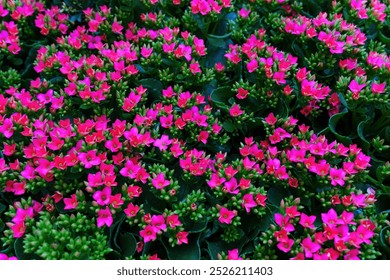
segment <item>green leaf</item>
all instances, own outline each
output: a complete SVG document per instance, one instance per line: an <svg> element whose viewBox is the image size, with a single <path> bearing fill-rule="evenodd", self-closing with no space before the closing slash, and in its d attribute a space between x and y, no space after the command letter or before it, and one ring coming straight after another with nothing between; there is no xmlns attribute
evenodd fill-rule
<svg viewBox="0 0 390 280"><path fill-rule="evenodd" d="M200 258L201 253L200 249L199 240L200 234L192 235L194 234L189 234L188 237L188 244L177 245L174 247L171 246L168 241L164 240L162 242L167 252L168 258L171 260L199 260Z"/></svg>
<svg viewBox="0 0 390 280"><path fill-rule="evenodd" d="M223 252L227 253L229 249L230 250L238 248L240 252L242 248L247 242L246 237L245 235L244 237L234 242L228 243L222 240L220 240L212 242L206 241L210 258L213 260L218 260L218 254L222 253Z"/></svg>
<svg viewBox="0 0 390 280"><path fill-rule="evenodd" d="M208 38L208 43L213 46L220 48L224 48L226 45L226 43L224 39L223 38L209 37Z"/></svg>
<svg viewBox="0 0 390 280"><path fill-rule="evenodd" d="M328 124L331 131L339 141L343 143L343 144L350 145L352 142L350 138L346 136L339 134L336 129L337 125L341 118L348 114L348 110L345 108L342 112L335 114L334 115L330 117Z"/></svg>
<svg viewBox="0 0 390 280"><path fill-rule="evenodd" d="M0 232L4 232L3 231L5 227L5 225L3 221L1 219L0 221Z"/></svg>
<svg viewBox="0 0 390 280"><path fill-rule="evenodd" d="M226 120L222 125L225 131L230 132L232 132L236 130L236 126L229 120Z"/></svg>
<svg viewBox="0 0 390 280"><path fill-rule="evenodd" d="M38 255L25 253L24 248L24 239L22 238L17 238L14 244L14 249L16 257L20 260L31 260L39 258Z"/></svg>
<svg viewBox="0 0 390 280"><path fill-rule="evenodd" d="M122 253L122 254L124 257L128 257L133 256L136 251L137 243L137 242L133 234L127 232L125 233L120 233L118 237L118 244L121 249Z"/></svg>
<svg viewBox="0 0 390 280"><path fill-rule="evenodd" d="M360 122L357 128L357 131L358 135L363 142L361 144L364 149L369 149L370 145L370 144L365 137L364 131L365 127L371 123L371 121L369 120L364 121Z"/></svg>
<svg viewBox="0 0 390 280"><path fill-rule="evenodd" d="M109 232L108 247L114 250L119 251L120 251L121 248L120 247L118 244L118 236L120 229L121 225L124 221L126 217L127 216L123 213L122 212L119 218L118 218L114 224L113 223L109 229Z"/></svg>
<svg viewBox="0 0 390 280"><path fill-rule="evenodd" d="M148 89L147 93L151 98L153 100L157 100L161 98L163 86L161 82L153 78L147 78L139 81L139 83L143 86Z"/></svg>
<svg viewBox="0 0 390 280"><path fill-rule="evenodd" d="M203 232L206 228L208 223L208 219L205 219L198 221L194 223L195 222L191 221L192 222L190 226L186 226L185 229L190 233L196 233Z"/></svg>
<svg viewBox="0 0 390 280"><path fill-rule="evenodd" d="M6 205L5 205L1 203L0 204L0 213L4 212L6 209L7 208Z"/></svg>
<svg viewBox="0 0 390 280"><path fill-rule="evenodd" d="M386 44L390 44L390 37L389 37L386 35L381 31L379 31L379 39L380 39L382 43Z"/></svg>
<svg viewBox="0 0 390 280"><path fill-rule="evenodd" d="M282 199L288 196L289 194L289 193L284 187L280 186L274 186L269 189L267 194L269 202L276 206L279 206Z"/></svg>
<svg viewBox="0 0 390 280"><path fill-rule="evenodd" d="M380 244L383 248L385 252L386 252L389 257L390 255L390 247L386 237L387 236L389 231L390 231L390 226L385 226L380 232L379 237Z"/></svg>
<svg viewBox="0 0 390 280"><path fill-rule="evenodd" d="M211 101L218 107L222 109L229 110L228 101L234 95L231 89L231 87L227 86L223 87L221 87L214 90L212 92L210 96L211 97Z"/></svg>

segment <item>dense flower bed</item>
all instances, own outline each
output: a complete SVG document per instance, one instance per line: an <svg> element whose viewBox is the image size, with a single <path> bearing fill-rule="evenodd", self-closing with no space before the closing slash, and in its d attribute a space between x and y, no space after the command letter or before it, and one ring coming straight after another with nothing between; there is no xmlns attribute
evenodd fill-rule
<svg viewBox="0 0 390 280"><path fill-rule="evenodd" d="M288 0L176 0L84 1L0 0L0 259L377 259L390 257L390 224L387 214L390 210L389 164L390 120L389 98L390 52L389 0L292 1Z"/></svg>

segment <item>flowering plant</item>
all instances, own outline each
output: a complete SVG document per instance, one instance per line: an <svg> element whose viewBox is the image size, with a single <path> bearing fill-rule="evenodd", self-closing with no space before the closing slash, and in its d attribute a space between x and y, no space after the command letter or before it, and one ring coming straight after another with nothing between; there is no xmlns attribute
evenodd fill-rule
<svg viewBox="0 0 390 280"><path fill-rule="evenodd" d="M37 0L1 0L0 5L0 190L0 259L376 259L390 257L390 225L388 217L390 197L389 176L390 109L388 80L390 76L388 4L385 0L357 1L221 0L46 1Z"/></svg>

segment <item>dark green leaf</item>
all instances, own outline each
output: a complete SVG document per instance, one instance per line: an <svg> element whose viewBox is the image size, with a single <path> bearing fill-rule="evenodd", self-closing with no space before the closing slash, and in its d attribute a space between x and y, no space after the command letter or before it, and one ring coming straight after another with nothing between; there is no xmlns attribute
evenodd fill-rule
<svg viewBox="0 0 390 280"><path fill-rule="evenodd" d="M229 110L228 101L234 95L231 89L231 87L227 86L225 87L221 87L216 89L212 91L211 96L211 101L218 107L222 109Z"/></svg>
<svg viewBox="0 0 390 280"><path fill-rule="evenodd" d="M288 196L289 194L289 193L284 187L280 186L274 186L269 189L267 194L268 200L271 203L276 206L279 206L282 199Z"/></svg>
<svg viewBox="0 0 390 280"><path fill-rule="evenodd" d="M133 234L129 233L125 232L127 233L120 233L118 237L118 244L121 249L122 253L122 254L124 257L128 257L133 256L136 251L137 243L137 242Z"/></svg>
<svg viewBox="0 0 390 280"><path fill-rule="evenodd" d="M340 134L337 130L337 125L341 118L345 117L348 113L348 111L349 110L345 109L341 112L336 114L330 117L328 124L329 122L329 127L331 131L336 137L336 138L344 144L349 145L352 143L351 139L348 137Z"/></svg>
<svg viewBox="0 0 390 280"><path fill-rule="evenodd" d="M6 205L0 203L0 213L4 212L6 209L7 208Z"/></svg>
<svg viewBox="0 0 390 280"><path fill-rule="evenodd" d="M22 238L18 238L17 240L16 238L14 245L14 249L16 257L20 260L31 260L39 258L38 255L25 253L24 248L24 239Z"/></svg>
<svg viewBox="0 0 390 280"><path fill-rule="evenodd" d="M228 132L232 132L236 130L236 126L229 120L226 120L223 124L224 125L222 125L224 129Z"/></svg>
<svg viewBox="0 0 390 280"><path fill-rule="evenodd" d="M390 233L390 226L385 226L380 232L379 236L380 236L379 240L381 245L389 257L390 255L390 248L389 241L388 243L386 236L387 238L389 231Z"/></svg>
<svg viewBox="0 0 390 280"><path fill-rule="evenodd" d="M358 135L362 141L362 147L367 150L370 146L370 144L365 137L365 135L364 131L366 126L369 126L370 122L370 120L368 120L360 122L357 128L357 131Z"/></svg>
<svg viewBox="0 0 390 280"><path fill-rule="evenodd" d="M205 219L203 220L202 220L195 222L192 221L190 225L185 227L186 231L188 231L190 233L198 233L204 231L206 228L209 220Z"/></svg>
<svg viewBox="0 0 390 280"><path fill-rule="evenodd" d="M224 48L226 46L226 42L225 42L224 38L220 38L210 37L208 39L209 44L216 47L220 48Z"/></svg>
<svg viewBox="0 0 390 280"><path fill-rule="evenodd" d="M139 83L149 90L147 92L147 94L152 98L150 99L157 100L161 98L163 86L162 83L158 80L151 78L145 78L147 79L140 80Z"/></svg>
<svg viewBox="0 0 390 280"><path fill-rule="evenodd" d="M163 245L165 248L167 252L168 258L171 260L199 260L201 254L200 250L199 239L200 235L198 234L194 235L189 233L188 238L188 244L177 245L174 247L171 246L168 241L162 241Z"/></svg>
<svg viewBox="0 0 390 280"><path fill-rule="evenodd" d="M227 253L228 251L234 249L238 249L240 252L242 248L246 243L246 238L245 236L242 238L234 242L228 243L222 240L211 242L206 241L208 247L208 251L211 259L214 260L218 260L218 255L223 252Z"/></svg>

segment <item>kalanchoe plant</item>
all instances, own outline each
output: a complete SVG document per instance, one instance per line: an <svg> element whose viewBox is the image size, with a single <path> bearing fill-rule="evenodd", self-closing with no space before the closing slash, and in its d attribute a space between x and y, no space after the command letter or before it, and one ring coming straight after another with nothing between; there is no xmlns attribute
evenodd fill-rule
<svg viewBox="0 0 390 280"><path fill-rule="evenodd" d="M389 257L389 159L389 48L388 1L228 1L189 0L95 1L3 1L0 7L0 259L376 259Z"/></svg>

